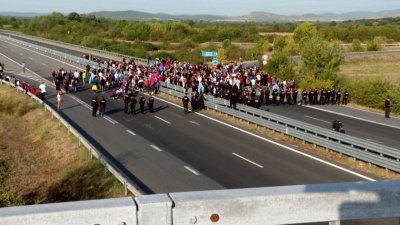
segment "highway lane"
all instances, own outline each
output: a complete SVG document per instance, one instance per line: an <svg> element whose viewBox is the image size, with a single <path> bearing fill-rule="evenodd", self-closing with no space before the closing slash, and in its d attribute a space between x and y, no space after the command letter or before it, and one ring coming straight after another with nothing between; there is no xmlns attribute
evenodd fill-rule
<svg viewBox="0 0 400 225"><path fill-rule="evenodd" d="M391 127L384 124L379 124L358 119L353 117L349 117L331 112L327 112L308 107L298 106L278 105L280 106L263 106L264 109L268 108L273 113L308 123L327 129L331 129L333 120L340 119L343 123L346 134L366 140L385 145L395 148L399 148L400 144L399 133L400 128ZM345 106L336 106L340 108ZM323 106L318 108L324 108Z"/></svg>
<svg viewBox="0 0 400 225"><path fill-rule="evenodd" d="M189 165L195 171L206 176L228 188L267 186L313 183L338 182L360 180L362 179L304 156L292 152L286 149L227 127L193 114L182 117L178 116L183 114L181 109L157 100L156 107L161 107L161 110L153 114L149 113L128 117L121 113L122 101L109 101L108 111L113 113L109 115L112 119L125 126L137 134L152 142L157 147L177 157ZM7 54L21 62L26 56L36 59L29 64L39 74L47 74L46 78L50 78L50 74L53 69L61 67L68 69L73 68L64 63L58 62L20 48L14 51L8 51ZM89 102L93 95L90 91L83 91L75 95L84 101ZM16 51L23 52L23 56L19 55ZM6 49L19 47L10 46ZM43 63L52 67L44 66ZM255 165L260 164L262 168ZM164 163L160 160L159 164Z"/></svg>
<svg viewBox="0 0 400 225"><path fill-rule="evenodd" d="M283 116L312 124L324 128L331 129L331 124L334 119L341 119L347 134L366 140L396 148L400 145L400 139L397 138L398 129L386 126L383 124L377 124L366 121L359 120L355 117L348 117L318 110L311 108L288 106L271 106L265 107L264 105L264 109L268 108L272 112ZM54 49L78 56L82 56L83 52L76 51L50 45L51 44L43 44L40 42L36 42L29 39L18 37L18 39L37 44L40 44L46 47L50 47Z"/></svg>

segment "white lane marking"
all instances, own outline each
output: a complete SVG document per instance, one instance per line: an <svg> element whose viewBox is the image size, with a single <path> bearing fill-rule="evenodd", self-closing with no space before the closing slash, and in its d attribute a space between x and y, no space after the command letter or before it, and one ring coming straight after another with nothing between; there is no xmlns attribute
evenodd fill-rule
<svg viewBox="0 0 400 225"><path fill-rule="evenodd" d="M196 125L200 125L198 122L194 121L190 121L188 122Z"/></svg>
<svg viewBox="0 0 400 225"><path fill-rule="evenodd" d="M156 150L160 152L162 151L160 148L152 144L149 146Z"/></svg>
<svg viewBox="0 0 400 225"><path fill-rule="evenodd" d="M105 119L114 125L118 123L119 122L117 122L109 117L108 116L104 116L104 120Z"/></svg>
<svg viewBox="0 0 400 225"><path fill-rule="evenodd" d="M48 66L44 63L40 63L44 66Z"/></svg>
<svg viewBox="0 0 400 225"><path fill-rule="evenodd" d="M126 130L127 132L134 136L136 135L133 131L129 130Z"/></svg>
<svg viewBox="0 0 400 225"><path fill-rule="evenodd" d="M90 110L92 110L91 106L90 106L86 103L79 99L75 96L73 95L69 95L69 96L83 106L89 109Z"/></svg>
<svg viewBox="0 0 400 225"><path fill-rule="evenodd" d="M261 168L265 168L264 167L246 158L242 156L235 153L232 153L233 155L246 161L252 164Z"/></svg>
<svg viewBox="0 0 400 225"><path fill-rule="evenodd" d="M319 119L314 117L308 116L307 115L304 117L316 120L322 122L330 124L331 122L324 120Z"/></svg>
<svg viewBox="0 0 400 225"><path fill-rule="evenodd" d="M33 58L31 57L28 58L31 60L33 60Z"/></svg>
<svg viewBox="0 0 400 225"><path fill-rule="evenodd" d="M359 120L376 124L380 125L397 129L400 129L400 127L388 124L378 122L371 120L366 119L359 117L348 115L346 114L333 111L312 106L304 105L304 107L306 107L322 111L338 115L343 116L350 118Z"/></svg>
<svg viewBox="0 0 400 225"><path fill-rule="evenodd" d="M199 174L201 173L199 173L195 170L188 166L184 166L185 170L186 169L197 176L201 175Z"/></svg>
<svg viewBox="0 0 400 225"><path fill-rule="evenodd" d="M156 118L168 124L170 124L172 123L168 121L157 116L153 116Z"/></svg>
<svg viewBox="0 0 400 225"><path fill-rule="evenodd" d="M197 112L194 113L198 115L216 122L220 124L224 125L242 132L257 138L276 145L285 149L309 158L317 161L324 164L335 168L354 175L362 178L369 181L376 181L376 180L345 168L334 164L324 160L318 158L300 151L284 145L269 139L265 138L242 129L210 117ZM174 103L165 100L160 98L156 97L158 100L163 101L170 104L182 109L183 109L183 107Z"/></svg>
<svg viewBox="0 0 400 225"><path fill-rule="evenodd" d="M13 43L7 42L9 41L1 40L2 41L15 46L26 50L34 53L48 58L53 60L70 66L78 69L83 69L81 68L76 66L68 63L64 61L59 60L43 54L39 52L23 47Z"/></svg>

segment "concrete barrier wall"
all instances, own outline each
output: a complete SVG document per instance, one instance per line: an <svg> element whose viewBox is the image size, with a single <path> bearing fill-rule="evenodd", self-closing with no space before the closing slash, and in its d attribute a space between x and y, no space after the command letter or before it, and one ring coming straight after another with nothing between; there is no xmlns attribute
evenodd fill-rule
<svg viewBox="0 0 400 225"><path fill-rule="evenodd" d="M0 225L7 225L65 225L69 224L80 225L117 225L121 224L132 225L187 225L191 224L202 225L211 224L222 225L249 224L254 225L277 224L290 224L314 222L333 222L352 219L389 218L400 217L400 181L382 181L378 182L365 182L292 186L227 190L175 193L141 196L134 199L126 198L76 202L5 208L0 209Z"/></svg>

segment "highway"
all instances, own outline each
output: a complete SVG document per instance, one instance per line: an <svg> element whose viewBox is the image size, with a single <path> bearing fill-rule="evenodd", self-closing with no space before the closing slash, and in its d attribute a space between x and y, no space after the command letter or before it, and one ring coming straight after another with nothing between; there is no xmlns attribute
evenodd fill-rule
<svg viewBox="0 0 400 225"><path fill-rule="evenodd" d="M184 115L182 109L166 102L156 99L157 112L132 115L125 115L122 111L122 102L109 100L107 107L107 116L111 121L100 118L91 118L89 109L80 105L79 101L89 103L94 94L87 88L75 94L62 95L68 100L62 112L78 129L82 130L105 151L129 171L131 175L145 183L149 190L156 193L193 190L257 187L302 184L340 182L365 180L365 178L324 161L318 161L310 156L300 154L302 150L294 146L287 147L243 132L214 121L197 114ZM73 66L1 41L0 51L3 55L2 59L8 57L18 62L25 61L33 72L40 75L49 80L52 71L61 67L73 70L78 69ZM18 66L11 62L6 62L6 69L14 68L18 72ZM55 102L54 96L49 95L50 104Z"/></svg>
<svg viewBox="0 0 400 225"><path fill-rule="evenodd" d="M272 112L283 116L312 124L324 128L331 129L331 124L334 119L339 119L342 121L347 134L366 140L396 148L400 145L400 140L398 137L398 133L400 129L400 122L394 118L392 121L387 121L379 119L375 119L376 117L364 120L360 120L357 116L350 117L328 112L322 110L318 110L312 107L288 106L263 106L263 109L268 109ZM40 45L80 57L84 54L88 54L79 51L52 45L20 37L13 35L9 35L18 39ZM330 107L321 106L320 109L328 108ZM351 99L351 90L349 90L350 94L350 101ZM380 121L378 122L370 122L372 121ZM337 109L332 110L337 112ZM105 61L105 58L101 59Z"/></svg>

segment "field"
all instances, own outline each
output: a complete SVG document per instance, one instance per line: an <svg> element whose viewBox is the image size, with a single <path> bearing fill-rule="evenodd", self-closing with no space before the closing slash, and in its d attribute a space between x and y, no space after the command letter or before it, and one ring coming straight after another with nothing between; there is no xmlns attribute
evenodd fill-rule
<svg viewBox="0 0 400 225"><path fill-rule="evenodd" d="M400 55L394 54L387 55L361 56L346 57L344 63L341 65L339 75L343 77L352 78L358 77L368 79L384 79L388 81L400 81L400 74L399 70L400 66Z"/></svg>
<svg viewBox="0 0 400 225"><path fill-rule="evenodd" d="M75 137L68 135L67 129L57 123L56 119L52 120L50 114L46 113L39 104L35 102L28 97L5 85L0 85L0 134L1 138L0 147L0 207L69 201L107 198L124 196L122 184L109 174L105 175L103 166L96 160L90 160L86 149L78 146Z"/></svg>

